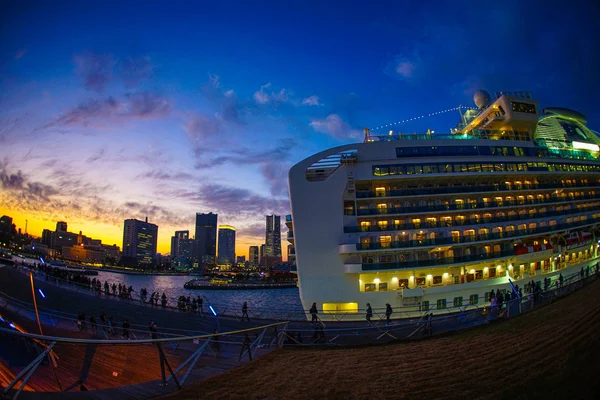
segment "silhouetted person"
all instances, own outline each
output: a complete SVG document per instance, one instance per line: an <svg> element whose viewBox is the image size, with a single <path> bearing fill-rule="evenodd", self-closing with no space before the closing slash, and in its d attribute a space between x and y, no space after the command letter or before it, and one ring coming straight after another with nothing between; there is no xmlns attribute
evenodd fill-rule
<svg viewBox="0 0 600 400"><path fill-rule="evenodd" d="M247 302L246 300L243 304L242 309L242 313L241 320L242 322L245 316L246 318L249 323L248 308Z"/></svg>
<svg viewBox="0 0 600 400"><path fill-rule="evenodd" d="M390 324L391 322L391 316L393 312L391 305L388 303L386 303L386 313L385 311L386 319L386 324Z"/></svg>
<svg viewBox="0 0 600 400"><path fill-rule="evenodd" d="M370 303L367 303L366 314L366 318L368 325L372 325L371 319L373 315L373 312Z"/></svg>
<svg viewBox="0 0 600 400"><path fill-rule="evenodd" d="M564 279L562 275L562 274L563 273L559 274L559 284L562 289L563 286Z"/></svg>
<svg viewBox="0 0 600 400"><path fill-rule="evenodd" d="M149 325L149 329L151 336L152 339L157 339L157 327L154 322L155 321L150 321Z"/></svg>
<svg viewBox="0 0 600 400"><path fill-rule="evenodd" d="M96 320L94 316L92 314L89 319L91 327L94 332L97 330Z"/></svg>
<svg viewBox="0 0 600 400"><path fill-rule="evenodd" d="M318 321L318 313L316 303L315 304L314 302L309 311L311 315L311 323L319 322Z"/></svg>
<svg viewBox="0 0 600 400"><path fill-rule="evenodd" d="M130 326L129 322L125 319L122 324L123 332L122 337L123 339L127 338L128 341L130 338L129 330Z"/></svg>

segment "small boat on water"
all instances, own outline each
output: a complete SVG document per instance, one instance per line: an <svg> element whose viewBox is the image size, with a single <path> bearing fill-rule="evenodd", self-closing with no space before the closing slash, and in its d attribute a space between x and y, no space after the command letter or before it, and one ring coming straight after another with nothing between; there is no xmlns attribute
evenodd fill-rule
<svg viewBox="0 0 600 400"><path fill-rule="evenodd" d="M295 281L287 282L273 283L261 281L251 281L235 282L225 279L212 279L208 280L204 279L192 279L184 284L185 289L221 290L245 290L268 289L279 289L296 288L297 286Z"/></svg>
<svg viewBox="0 0 600 400"><path fill-rule="evenodd" d="M60 261L45 261L44 264L53 268L56 268L65 271L79 274L84 275L94 276L98 275L98 271L87 269L83 267L70 265Z"/></svg>

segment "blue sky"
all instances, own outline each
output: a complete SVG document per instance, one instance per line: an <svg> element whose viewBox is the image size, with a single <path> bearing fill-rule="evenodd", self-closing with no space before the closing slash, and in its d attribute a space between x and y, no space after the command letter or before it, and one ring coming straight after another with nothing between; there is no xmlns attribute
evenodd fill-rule
<svg viewBox="0 0 600 400"><path fill-rule="evenodd" d="M28 217L30 232L36 234L59 219L67 219L71 228L119 244L123 219L147 216L159 225L159 248L167 253L169 238L176 229L192 228L194 212L219 212L220 222L238 227L238 254L247 254L247 246L264 241L264 215L289 211L286 176L289 167L312 153L334 146L359 140L362 129L472 103L472 92L481 88L491 91L530 90L542 106L565 106L587 114L590 128L600 129L597 95L600 39L600 6L581 1L562 2L506 1L498 4L442 2L236 2L126 1L112 2L54 1L4 1L0 8L0 213L14 215L20 227ZM445 133L457 123L457 111L398 126L404 132L434 130Z"/></svg>

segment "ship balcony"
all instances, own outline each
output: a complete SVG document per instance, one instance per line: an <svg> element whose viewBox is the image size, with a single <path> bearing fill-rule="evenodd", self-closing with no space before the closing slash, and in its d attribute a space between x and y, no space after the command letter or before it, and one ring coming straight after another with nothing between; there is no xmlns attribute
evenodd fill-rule
<svg viewBox="0 0 600 400"><path fill-rule="evenodd" d="M360 208L356 211L358 216L380 215L399 215L424 212L437 212L475 210L506 209L512 207L516 207L532 205L544 205L589 200L600 199L600 193L593 195L586 195L572 198L564 197L558 197L550 199L538 200L538 198L521 200L506 200L501 203L495 202L491 202L485 203L481 202L457 204L450 204L446 205L442 204L436 205L434 204L425 206L403 207L399 206L395 207Z"/></svg>
<svg viewBox="0 0 600 400"><path fill-rule="evenodd" d="M563 223L550 226L523 229L498 233L494 233L480 234L456 237L426 239L418 240L408 240L381 242L342 244L339 247L339 254L352 254L357 252L373 250L383 250L419 248L440 246L445 245L455 245L484 243L494 239L498 241L537 235L552 232L556 233L562 231L572 228L594 225L600 221L600 217L595 218L591 218L581 221L576 221L569 223Z"/></svg>
<svg viewBox="0 0 600 400"><path fill-rule="evenodd" d="M392 197L431 195L449 194L498 192L507 191L521 191L547 189L552 189L591 188L600 186L600 183L590 182L586 184L580 183L568 186L553 184L540 183L536 184L524 185L520 188L511 187L505 184L474 186L461 186L414 189L402 189L379 191L356 191L356 199Z"/></svg>
<svg viewBox="0 0 600 400"><path fill-rule="evenodd" d="M515 221L538 220L549 217L577 214L583 214L595 211L596 207L593 209L587 207L583 209L559 210L551 210L544 212L537 212L534 214L517 214L512 218L506 215L499 217L485 217L478 220L468 219L452 221L427 221L419 223L392 224L383 226L375 225L353 226L344 226L344 233L377 232L394 231L418 229L439 228L476 226L483 224L508 222Z"/></svg>
<svg viewBox="0 0 600 400"><path fill-rule="evenodd" d="M346 273L353 273L368 272L384 270L396 270L438 267L444 267L459 264L479 262L491 260L500 260L500 259L516 257L513 250L509 250L507 251L495 252L487 254L460 256L449 257L429 260L419 260L402 262L382 263L360 264L346 264L345 269ZM356 265L360 265L360 269L358 272ZM346 267L348 266L352 266L352 268Z"/></svg>
<svg viewBox="0 0 600 400"><path fill-rule="evenodd" d="M293 230L293 225L292 216L290 215L286 215L285 218L285 223L288 229L291 231Z"/></svg>

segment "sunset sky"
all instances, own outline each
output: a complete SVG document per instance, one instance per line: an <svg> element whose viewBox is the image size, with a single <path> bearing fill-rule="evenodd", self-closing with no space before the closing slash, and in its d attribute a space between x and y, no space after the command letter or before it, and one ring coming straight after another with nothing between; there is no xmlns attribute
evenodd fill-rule
<svg viewBox="0 0 600 400"><path fill-rule="evenodd" d="M369 3L313 2L241 2L139 1L100 2L62 1L3 1L0 6L0 215L12 215L17 225L35 235L65 219L70 230L122 246L123 219L147 217L159 226L159 252L168 253L174 230L193 229L195 212L217 212L221 223L237 227L237 255L247 255L249 245L264 244L265 214L288 214L287 173L290 166L312 154L334 146L361 140L361 130L462 105L472 106L472 92L481 88L491 91L530 90L541 106L564 106L587 114L590 128L600 130L599 89L600 6L577 1L536 4L532 1L476 2L430 2L402 1ZM397 126L404 132L434 130L447 133L459 119L456 111Z"/></svg>

